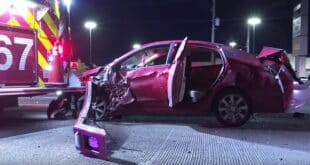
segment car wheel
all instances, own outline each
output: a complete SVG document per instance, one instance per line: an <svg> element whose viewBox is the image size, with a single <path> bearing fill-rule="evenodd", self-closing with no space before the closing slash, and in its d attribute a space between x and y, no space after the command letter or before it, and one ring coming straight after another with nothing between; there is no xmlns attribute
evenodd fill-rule
<svg viewBox="0 0 310 165"><path fill-rule="evenodd" d="M237 90L229 90L220 94L215 101L214 107L213 107L216 114L217 120L221 123L226 126L234 126L232 127L240 126L244 124L249 120L251 113L251 106L248 98L243 94Z"/></svg>
<svg viewBox="0 0 310 165"><path fill-rule="evenodd" d="M95 120L102 120L106 119L108 115L107 104L106 100L105 98L97 97L95 101L92 104L93 116Z"/></svg>

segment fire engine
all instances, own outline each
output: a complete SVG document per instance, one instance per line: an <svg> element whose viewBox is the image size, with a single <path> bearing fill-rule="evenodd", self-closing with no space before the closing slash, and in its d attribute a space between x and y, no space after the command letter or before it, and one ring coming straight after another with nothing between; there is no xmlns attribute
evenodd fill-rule
<svg viewBox="0 0 310 165"><path fill-rule="evenodd" d="M1 0L0 3L0 99L1 109L18 105L18 97L30 97L38 95L42 95L52 93L56 93L59 95L58 99L52 101L48 109L48 118L55 110L63 108L67 102L67 110L69 105L76 105L77 98L83 95L84 91L82 84L74 73L76 63L72 63L72 55L70 17L70 8L60 0L37 0L33 1L23 0Z"/></svg>

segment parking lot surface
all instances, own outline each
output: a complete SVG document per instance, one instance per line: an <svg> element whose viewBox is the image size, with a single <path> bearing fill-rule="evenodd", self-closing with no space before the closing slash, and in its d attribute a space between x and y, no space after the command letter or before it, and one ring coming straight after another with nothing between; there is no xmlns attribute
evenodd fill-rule
<svg viewBox="0 0 310 165"><path fill-rule="evenodd" d="M31 124L22 128L28 130L15 135L8 135L0 139L0 164L220 164L242 164L246 165L255 164L301 164L310 165L310 120L309 116L299 119L293 118L289 115L258 115L249 121L245 126L237 128L225 128L220 126L213 117L161 117L133 116L126 117L119 121L103 122L99 123L109 134L108 138L109 160L101 160L83 155L75 149L72 128L74 121L72 118L65 121L50 121L51 126L45 126L40 129L35 130L31 130ZM37 118L41 118L43 124L45 118L43 110L38 112Z"/></svg>

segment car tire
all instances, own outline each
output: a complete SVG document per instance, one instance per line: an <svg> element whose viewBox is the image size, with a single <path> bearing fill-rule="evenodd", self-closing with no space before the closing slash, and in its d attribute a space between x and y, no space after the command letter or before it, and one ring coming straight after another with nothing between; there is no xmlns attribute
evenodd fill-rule
<svg viewBox="0 0 310 165"><path fill-rule="evenodd" d="M251 106L249 99L247 96L238 90L227 90L223 92L222 92L217 96L213 105L213 111L215 112L217 120L222 124L226 126L235 127L241 126L246 123L249 119L252 113Z"/></svg>
<svg viewBox="0 0 310 165"><path fill-rule="evenodd" d="M98 97L92 102L91 107L92 111L92 115L95 121L106 120L108 116L107 102L105 98L103 97Z"/></svg>

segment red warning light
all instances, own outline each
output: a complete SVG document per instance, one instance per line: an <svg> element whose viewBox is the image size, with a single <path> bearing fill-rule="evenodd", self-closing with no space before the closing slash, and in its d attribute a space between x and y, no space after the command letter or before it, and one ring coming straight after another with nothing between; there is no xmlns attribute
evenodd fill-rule
<svg viewBox="0 0 310 165"><path fill-rule="evenodd" d="M79 65L78 62L71 62L71 68L74 69L78 69Z"/></svg>

